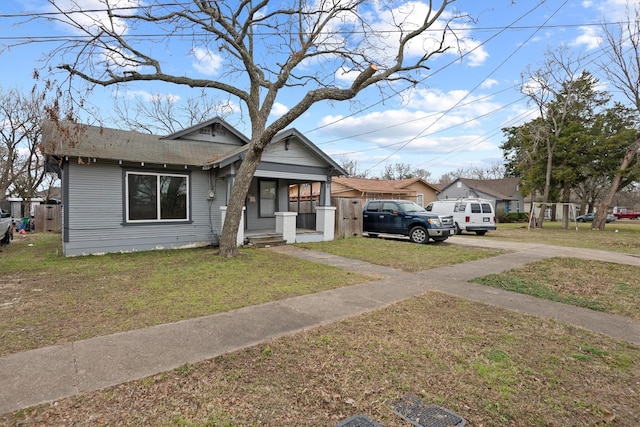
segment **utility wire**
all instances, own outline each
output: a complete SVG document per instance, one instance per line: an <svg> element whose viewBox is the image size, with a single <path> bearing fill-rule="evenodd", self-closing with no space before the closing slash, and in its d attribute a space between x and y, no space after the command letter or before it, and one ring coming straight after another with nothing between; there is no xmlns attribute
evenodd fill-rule
<svg viewBox="0 0 640 427"><path fill-rule="evenodd" d="M541 30L538 28L521 44L499 64L469 92L455 104L446 111L442 113L441 117L449 113L461 103L465 99L481 86L482 82L489 78L511 58L518 51L529 41L532 39L535 34ZM413 141L418 138L434 125L435 121L412 139L390 154L385 158L374 165L365 171L365 174L387 160L392 156L401 150ZM552 19L566 4L569 0L565 0L556 10L556 11L545 20L545 23ZM533 12L543 4L539 3L525 14L518 18L515 22L517 22ZM506 30L506 28L493 35L487 42L493 39Z"/></svg>

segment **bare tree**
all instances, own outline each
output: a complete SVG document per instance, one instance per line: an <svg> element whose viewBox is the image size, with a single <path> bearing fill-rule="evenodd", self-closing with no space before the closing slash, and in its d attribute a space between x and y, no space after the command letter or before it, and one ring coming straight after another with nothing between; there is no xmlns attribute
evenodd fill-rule
<svg viewBox="0 0 640 427"><path fill-rule="evenodd" d="M0 199L4 199L8 193L18 197L33 197L45 176L44 167L44 159L39 150L39 145L41 134L41 121L44 115L45 101L44 96L38 94L35 90L25 95L14 89L7 91L0 89Z"/></svg>
<svg viewBox="0 0 640 427"><path fill-rule="evenodd" d="M411 164L403 163L397 163L393 164L387 164L381 176L382 179L389 180L396 180L412 178L420 178L426 180L430 177L431 173L425 169L417 168L412 168Z"/></svg>
<svg viewBox="0 0 640 427"><path fill-rule="evenodd" d="M634 3L627 5L627 19L616 27L602 26L604 35L604 42L607 46L607 61L602 67L612 85L616 87L630 102L635 109L640 113L640 5ZM638 164L638 153L640 149L640 133L627 148L619 169L613 177L610 188L598 208L597 215L592 225L594 229L604 230L606 222L606 215L616 194L620 189L626 175L631 167Z"/></svg>
<svg viewBox="0 0 640 427"><path fill-rule="evenodd" d="M397 163L393 164L387 164L382 174L382 179L387 180L396 180L409 178L413 178L411 165L404 163Z"/></svg>
<svg viewBox="0 0 640 427"><path fill-rule="evenodd" d="M235 110L230 100L224 101L209 98L203 89L198 97L190 97L183 101L172 95L152 94L143 97L138 95L132 100L125 97L118 98L114 103L114 110L117 120L131 130L152 134L171 134L183 129L197 124L214 117L224 118Z"/></svg>
<svg viewBox="0 0 640 427"><path fill-rule="evenodd" d="M463 168L459 168L453 171L441 175L438 182L441 185L445 185L450 183L459 178L465 178L481 180L497 179L501 179L505 177L506 173L504 164L496 161L484 168L478 166L474 166Z"/></svg>
<svg viewBox="0 0 640 427"><path fill-rule="evenodd" d="M347 173L349 177L358 178L367 178L367 171L360 171L359 166L357 160L352 160L345 156L340 159L340 164Z"/></svg>
<svg viewBox="0 0 640 427"><path fill-rule="evenodd" d="M539 111L541 125L533 135L533 150L539 153L544 153L546 164L544 168L545 178L542 192L541 213L536 219L535 226L539 228L543 227L544 213L549 202L552 184L552 177L557 148L563 141L567 125L576 108L580 108L584 101L581 97L586 85L594 79L586 72L579 73L580 64L567 56L567 49L562 47L555 51L546 53L548 58L540 69L533 71L528 71L522 87L522 91ZM564 206L563 227L568 229L568 205ZM564 190L564 196L568 202L569 192Z"/></svg>
<svg viewBox="0 0 640 427"><path fill-rule="evenodd" d="M86 37L73 39L52 52L51 58L64 61L57 68L92 84L106 86L137 81L159 81L222 92L239 101L251 124L250 144L234 181L220 241L220 254L225 257L237 256L236 238L246 194L263 152L273 137L318 102L327 100L340 101L353 100L363 89L376 85L381 91L387 87L382 83L401 80L417 83L431 58L446 51L451 41L448 23L443 21L445 11L455 0L448 0L408 3L404 1L372 2L366 0L277 2L266 0L232 2L197 0L187 3L170 3L152 0L136 9L114 7L111 2L103 1L105 11L100 17L75 1L72 9L64 8L70 0L48 0L60 14L56 19ZM223 71L217 77L203 78L172 72L175 68L162 62L145 35L150 32L163 35L167 46L177 39L192 38L192 49L224 63ZM269 117L278 99L295 104L270 123ZM384 23L394 26L392 31L378 31L377 26ZM371 22L376 13L383 17L379 22Z"/></svg>

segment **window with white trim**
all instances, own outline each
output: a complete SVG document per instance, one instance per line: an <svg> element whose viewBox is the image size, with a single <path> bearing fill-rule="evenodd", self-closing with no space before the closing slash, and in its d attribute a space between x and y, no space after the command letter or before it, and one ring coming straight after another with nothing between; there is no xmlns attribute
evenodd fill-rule
<svg viewBox="0 0 640 427"><path fill-rule="evenodd" d="M184 174L178 174L129 171L126 175L126 222L130 223L143 222L172 222L189 220L189 176Z"/></svg>
<svg viewBox="0 0 640 427"><path fill-rule="evenodd" d="M275 215L277 204L277 181L273 180L260 180L259 183L259 217L263 218L266 217L274 217Z"/></svg>

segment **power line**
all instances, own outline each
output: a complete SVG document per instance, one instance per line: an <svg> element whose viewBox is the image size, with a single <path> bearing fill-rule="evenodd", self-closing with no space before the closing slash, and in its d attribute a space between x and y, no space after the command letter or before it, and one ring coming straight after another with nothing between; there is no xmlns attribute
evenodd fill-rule
<svg viewBox="0 0 640 427"><path fill-rule="evenodd" d="M532 29L537 30L526 40L528 41L538 32L542 29L555 28L585 27L599 25L609 25L610 23L588 24L564 24L548 25L550 17L543 25L535 26L519 26L511 25L505 28L499 27L481 27L465 28L465 30L484 31L500 30L499 32L478 46L476 48L484 45L498 35L506 31L516 31ZM33 37L23 36L24 41L41 43L55 41L83 40L89 36L41 36ZM482 99L482 98L466 103L461 103L481 86L480 82L475 88L448 110L442 112L429 114L423 118L431 117L439 114L443 116L449 113L458 107L469 105ZM204 36L208 33L196 33L187 35L173 34L142 34L130 35L133 37L143 39L158 37L166 38L173 37L189 37ZM518 51L519 48L513 52L482 81L487 79ZM460 57L433 73L426 77L421 82L446 68L454 63L459 61ZM431 125L409 141L403 141L406 146L412 141L422 136L427 132ZM325 144L359 136L370 134L377 131L372 131L362 134L322 143ZM388 97L358 112L364 111L391 98ZM513 22L517 22L525 16L540 6L542 2L528 12ZM18 40L18 38L4 37L0 37L0 40ZM376 130L378 131L385 130L402 124L400 124ZM390 155L387 159L399 151L405 147L401 147ZM394 96L407 90L407 88L400 91L395 92ZM458 147L448 152L449 154L462 148ZM562 6L555 11L554 16L567 2L565 1ZM486 116L485 115L469 120L470 122ZM174 6L182 4L167 4L161 6ZM474 51L470 51L461 57L463 58ZM4 18L8 16L0 14L0 18ZM308 132L312 132L321 128L315 128ZM404 123L409 123L419 119L415 119ZM337 122L333 122L325 126L330 126ZM351 117L358 113L354 113L347 117ZM99 12L103 10L95 10L92 12ZM270 33L255 33L266 35ZM125 9L135 9L134 7L130 7ZM395 143L391 145L396 145L400 143ZM387 148L390 146L380 147ZM380 162L374 166L378 166Z"/></svg>
<svg viewBox="0 0 640 427"><path fill-rule="evenodd" d="M479 83L460 100L446 111L442 113L441 117L449 113L461 103L465 99L481 86L482 82L489 78L501 67L505 64L507 60L513 56L519 50L523 47L525 43L533 38L533 36L541 29L539 28L531 34L524 43L521 44L497 66ZM387 160L392 156L401 150L414 140L418 138L429 129L433 126L433 122L411 140L407 142L384 159L380 161L365 171L365 173L371 171L371 170ZM519 21L540 7L542 3L538 3L537 5L514 21L514 23ZM566 4L569 0L565 0L558 8L555 12L546 19L545 23L552 19ZM493 39L506 30L505 28L492 36L489 40L485 41L485 43Z"/></svg>

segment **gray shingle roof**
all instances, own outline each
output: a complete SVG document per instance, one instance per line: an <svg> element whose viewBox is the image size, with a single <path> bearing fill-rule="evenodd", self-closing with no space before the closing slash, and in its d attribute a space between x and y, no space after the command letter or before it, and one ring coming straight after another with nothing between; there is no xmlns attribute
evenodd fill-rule
<svg viewBox="0 0 640 427"><path fill-rule="evenodd" d="M464 182L466 185L473 189L504 200L511 200L516 192L517 192L519 179L514 177L508 177L510 178L494 179L490 179L482 180L478 179L460 178L460 181Z"/></svg>
<svg viewBox="0 0 640 427"><path fill-rule="evenodd" d="M43 128L42 151L48 155L95 158L161 164L186 165L204 166L211 157L221 156L236 148L236 146L202 141L172 139L136 132L65 122L44 121Z"/></svg>

